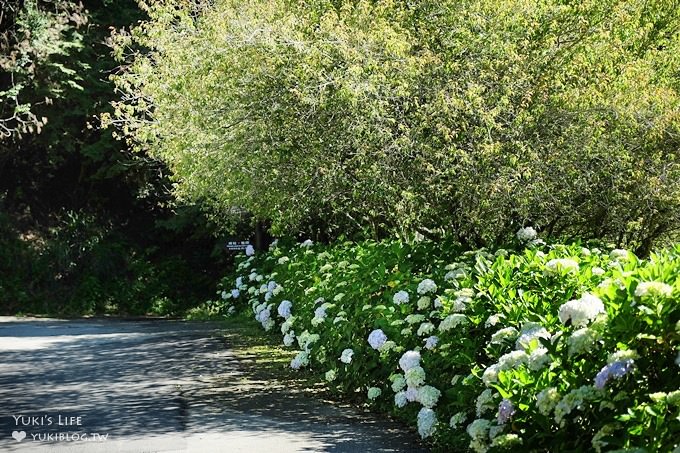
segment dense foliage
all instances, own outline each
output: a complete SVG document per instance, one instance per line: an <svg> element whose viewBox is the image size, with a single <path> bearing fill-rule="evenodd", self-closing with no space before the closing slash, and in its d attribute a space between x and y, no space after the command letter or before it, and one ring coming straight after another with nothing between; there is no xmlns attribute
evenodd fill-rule
<svg viewBox="0 0 680 453"><path fill-rule="evenodd" d="M208 224L198 210L188 206L173 206L165 165L143 154L136 154L99 127L98 114L110 110L115 88L107 77L117 65L106 42L112 28L128 27L143 16L134 0L90 0L82 3L63 0L14 0L0 2L0 208L0 313L87 313L108 312L128 314L176 313L206 298L214 275L209 270L218 262L211 257L215 242Z"/></svg>
<svg viewBox="0 0 680 453"><path fill-rule="evenodd" d="M119 57L129 63L115 80L123 95L111 119L135 145L166 161L175 174L177 195L190 200L201 200L225 217L244 209L273 224L273 231L321 231L331 237L358 232L378 237L395 234L406 239L415 230L434 238L452 232L467 244L488 245L508 237L522 224L536 224L551 235L607 238L646 254L654 240L674 234L680 224L680 127L680 5L676 0L536 1L457 0L408 2L356 0L294 2L217 0L213 2L147 1L149 19L130 33L117 36Z"/></svg>
<svg viewBox="0 0 680 453"><path fill-rule="evenodd" d="M222 280L222 311L248 310L265 329L283 335L283 343L300 351L290 364L294 369L307 368L331 387L351 394L358 391L366 403L393 412L415 424L422 437L432 439L444 451L496 451L504 449L523 451L676 451L680 437L680 314L680 247L653 254L649 260L641 260L627 250L554 244L533 240L534 231L524 228L510 250L463 252L454 244L382 242L346 243L328 247L304 243L298 246L273 246L269 252L242 258L236 273Z"/></svg>

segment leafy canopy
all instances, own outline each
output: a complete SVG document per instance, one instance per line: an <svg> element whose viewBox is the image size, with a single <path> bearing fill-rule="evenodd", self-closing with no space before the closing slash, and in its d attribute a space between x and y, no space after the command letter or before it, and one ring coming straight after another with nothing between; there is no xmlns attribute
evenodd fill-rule
<svg viewBox="0 0 680 453"><path fill-rule="evenodd" d="M127 34L118 34L116 54L128 63L115 79L123 95L110 119L132 143L167 162L176 176L175 192L184 199L199 200L222 217L245 209L259 219L271 221L274 233L317 227L331 236L355 232L381 237L393 234L407 238L415 230L434 237L453 231L467 244L494 243L528 222L553 234L608 238L636 246L644 253L656 239L671 236L680 223L680 168L678 164L680 112L680 9L677 1L448 0L415 2L345 0L298 2L275 0L188 2L166 0L146 4L150 19Z"/></svg>

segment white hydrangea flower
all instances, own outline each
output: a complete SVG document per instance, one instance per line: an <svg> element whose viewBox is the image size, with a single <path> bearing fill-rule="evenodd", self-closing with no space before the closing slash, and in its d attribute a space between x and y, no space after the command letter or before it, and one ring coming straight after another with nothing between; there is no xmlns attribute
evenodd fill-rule
<svg viewBox="0 0 680 453"><path fill-rule="evenodd" d="M249 244L246 248L245 251L246 256L248 256L249 257L254 255L255 254L255 250L253 246Z"/></svg>
<svg viewBox="0 0 680 453"><path fill-rule="evenodd" d="M615 249L610 252L610 259L615 260L624 260L628 258L630 253L626 250L622 249Z"/></svg>
<svg viewBox="0 0 680 453"><path fill-rule="evenodd" d="M397 305L408 303L409 299L409 295L408 292L402 290L402 291L397 292L393 297L393 303Z"/></svg>
<svg viewBox="0 0 680 453"><path fill-rule="evenodd" d="M399 392L404 389L405 386L406 388L406 381L404 376L400 374L392 374L389 379L392 383L391 388L395 393Z"/></svg>
<svg viewBox="0 0 680 453"><path fill-rule="evenodd" d="M569 320L576 327L586 326L589 322L595 319L600 314L606 313L605 308L602 302L598 297L588 293L584 293L580 299L576 300L572 300L562 305L559 309L559 318L562 323L566 325Z"/></svg>
<svg viewBox="0 0 680 453"><path fill-rule="evenodd" d="M306 240L300 244L300 247L304 247L308 248L313 246L313 241L312 241L309 239Z"/></svg>
<svg viewBox="0 0 680 453"><path fill-rule="evenodd" d="M540 345L540 339L538 338L551 339L551 334L543 327L540 324L532 322L527 322L522 326L519 337L516 342L516 349L528 350L531 346L536 344Z"/></svg>
<svg viewBox="0 0 680 453"><path fill-rule="evenodd" d="M402 408L406 406L408 402L407 398L406 393L405 391L400 391L395 394L394 398L395 404L397 407Z"/></svg>
<svg viewBox="0 0 680 453"><path fill-rule="evenodd" d="M417 416L417 423L418 431L420 435L423 439L431 436L435 432L437 419L436 414L433 410L426 407L422 407Z"/></svg>
<svg viewBox="0 0 680 453"><path fill-rule="evenodd" d="M417 290L418 294L423 295L430 293L435 293L437 290L437 286L433 280L429 279L423 279L419 284L417 288Z"/></svg>
<svg viewBox="0 0 680 453"><path fill-rule="evenodd" d="M513 447L519 446L523 443L521 438L516 434L512 433L508 433L494 437L490 447L496 447L503 450L507 450Z"/></svg>
<svg viewBox="0 0 680 453"><path fill-rule="evenodd" d="M430 297L425 296L421 296L417 302L417 308L421 310L423 310L427 309L431 307L431 301Z"/></svg>
<svg viewBox="0 0 680 453"><path fill-rule="evenodd" d="M320 274L321 273L326 273L332 270L333 268L334 267L330 264L328 263L324 265L319 269Z"/></svg>
<svg viewBox="0 0 680 453"><path fill-rule="evenodd" d="M408 327L401 330L400 334L405 337L408 336L410 336L412 333L412 328Z"/></svg>
<svg viewBox="0 0 680 453"><path fill-rule="evenodd" d="M467 318L464 314L455 313L446 317L440 324L438 328L439 332L445 332L450 330L460 325L463 325L467 323Z"/></svg>
<svg viewBox="0 0 680 453"><path fill-rule="evenodd" d="M382 393L382 389L375 387L370 387L367 392L367 396L369 400L374 400L379 397Z"/></svg>
<svg viewBox="0 0 680 453"><path fill-rule="evenodd" d="M444 277L445 281L449 283L456 281L460 279L464 279L466 276L466 272L465 270L461 268L456 268L458 269L449 270Z"/></svg>
<svg viewBox="0 0 680 453"><path fill-rule="evenodd" d="M274 296L278 296L283 290L283 288L282 286L277 284L274 288L273 287L272 293Z"/></svg>
<svg viewBox="0 0 680 453"><path fill-rule="evenodd" d="M410 324L414 324L419 323L425 320L425 316L421 314L413 314L409 315L405 318L406 322Z"/></svg>
<svg viewBox="0 0 680 453"><path fill-rule="evenodd" d="M501 370L506 370L516 368L521 365L526 365L528 362L528 356L525 351L520 350L516 350L503 355L499 359L498 364Z"/></svg>
<svg viewBox="0 0 680 453"><path fill-rule="evenodd" d="M591 273L596 276L600 276L604 275L606 271L600 267L594 267L591 269Z"/></svg>
<svg viewBox="0 0 680 453"><path fill-rule="evenodd" d="M290 331L285 334L283 338L283 342L285 346L289 347L294 343L295 339L295 335L294 331Z"/></svg>
<svg viewBox="0 0 680 453"><path fill-rule="evenodd" d="M489 438L490 440L494 440L496 439L498 435L502 433L505 427L506 426L502 424L500 425L492 425L489 430Z"/></svg>
<svg viewBox="0 0 680 453"><path fill-rule="evenodd" d="M421 366L416 366L405 371L405 376L406 382L408 386L416 388L424 384L426 375L424 370Z"/></svg>
<svg viewBox="0 0 680 453"><path fill-rule="evenodd" d="M527 242L532 240L536 238L537 234L536 230L532 227L523 227L525 228L521 228L517 231L516 236L520 242Z"/></svg>
<svg viewBox="0 0 680 453"><path fill-rule="evenodd" d="M435 309L438 309L443 307L443 303L441 298L440 297L436 297L434 301L433 305Z"/></svg>
<svg viewBox="0 0 680 453"><path fill-rule="evenodd" d="M487 386L489 386L494 383L498 381L498 375L501 370L500 366L498 364L494 364L487 367L484 372L482 378L483 383Z"/></svg>
<svg viewBox="0 0 680 453"><path fill-rule="evenodd" d="M301 348L308 350L311 345L320 339L320 334L312 334L305 330L303 333L298 336L298 343Z"/></svg>
<svg viewBox="0 0 680 453"><path fill-rule="evenodd" d="M529 354L528 365L529 369L533 371L539 371L550 363L551 359L546 348L540 347L531 352L530 356Z"/></svg>
<svg viewBox="0 0 680 453"><path fill-rule="evenodd" d="M519 333L514 327L505 327L492 334L490 342L492 344L502 344L506 341L510 341L514 340L518 337Z"/></svg>
<svg viewBox="0 0 680 453"><path fill-rule="evenodd" d="M417 335L420 336L428 335L433 332L435 327L432 323L428 322L425 322L420 325L417 331Z"/></svg>
<svg viewBox="0 0 680 453"><path fill-rule="evenodd" d="M418 389L415 387L408 386L405 392L405 396L408 402L412 402L417 401L418 393Z"/></svg>
<svg viewBox="0 0 680 453"><path fill-rule="evenodd" d="M292 360L290 365L292 369L298 370L302 367L307 366L309 363L309 353L306 351L300 351Z"/></svg>
<svg viewBox="0 0 680 453"><path fill-rule="evenodd" d="M287 318L281 326L281 333L284 334L288 332L292 326L296 318L294 316L290 316L292 317Z"/></svg>
<svg viewBox="0 0 680 453"><path fill-rule="evenodd" d="M546 416L548 416L556 406L561 399L560 395L555 387L550 387L543 390L536 395L537 403L537 407L540 413Z"/></svg>
<svg viewBox="0 0 680 453"><path fill-rule="evenodd" d="M322 323L325 319L327 315L326 310L327 310L327 306L328 305L324 304L321 306L316 308L314 317L311 322L312 322L312 325L316 326Z"/></svg>
<svg viewBox="0 0 680 453"><path fill-rule="evenodd" d="M546 263L546 272L550 274L556 274L565 271L569 273L577 273L579 269L579 265L575 260L566 258L559 258L557 259L552 259Z"/></svg>
<svg viewBox="0 0 680 453"><path fill-rule="evenodd" d="M441 395L441 392L433 386L426 385L419 388L418 391L417 401L425 407L429 408L433 408L437 403Z"/></svg>
<svg viewBox="0 0 680 453"><path fill-rule="evenodd" d="M226 300L227 299L232 296L230 295L232 294L225 292L227 291L222 291L221 294L222 299Z"/></svg>
<svg viewBox="0 0 680 453"><path fill-rule="evenodd" d="M411 369L420 365L421 356L419 352L411 350L404 353L399 361L399 365L401 369L405 372Z"/></svg>
<svg viewBox="0 0 680 453"><path fill-rule="evenodd" d="M489 327L494 326L499 323L502 319L504 315L497 314L493 314L495 315L490 315L485 322L485 327Z"/></svg>
<svg viewBox="0 0 680 453"><path fill-rule="evenodd" d="M391 350L395 348L396 348L397 345L396 342L389 340L388 340L381 346L379 350L382 352Z"/></svg>
<svg viewBox="0 0 680 453"><path fill-rule="evenodd" d="M383 346L387 342L387 337L384 332L380 329L376 329L371 332L368 337L368 342L372 348L377 350Z"/></svg>
<svg viewBox="0 0 680 453"><path fill-rule="evenodd" d="M288 300L283 300L279 305L277 309L279 316L287 320L291 315L292 302Z"/></svg>
<svg viewBox="0 0 680 453"><path fill-rule="evenodd" d="M672 296L673 288L669 285L665 283L656 281L652 281L650 282L640 282L637 286L635 292L635 296L640 297L663 297L668 298Z"/></svg>
<svg viewBox="0 0 680 453"><path fill-rule="evenodd" d="M630 360L635 360L639 358L639 356L636 350L620 350L610 354L607 361L608 364L613 364L614 362Z"/></svg>
<svg viewBox="0 0 680 453"><path fill-rule="evenodd" d="M471 301L471 299L464 297L458 297L454 300L452 308L451 309L454 313L458 313L465 312L467 308L467 303Z"/></svg>
<svg viewBox="0 0 680 453"><path fill-rule="evenodd" d="M489 430L491 426L491 421L486 419L477 419L470 423L467 427L467 434L471 437L473 441L477 441L484 442L488 437Z"/></svg>
<svg viewBox="0 0 680 453"><path fill-rule="evenodd" d="M451 417L449 424L452 429L457 429L459 425L463 423L466 420L467 416L465 412L459 412L457 413Z"/></svg>
<svg viewBox="0 0 680 453"><path fill-rule="evenodd" d="M494 408L495 408L494 400L496 395L494 393L491 389L485 389L478 397L476 401L476 411L477 417Z"/></svg>
<svg viewBox="0 0 680 453"><path fill-rule="evenodd" d="M270 318L262 322L262 325L265 331L269 331L270 330L275 326L275 321L272 319Z"/></svg>
<svg viewBox="0 0 680 453"><path fill-rule="evenodd" d="M283 256L278 259L278 263L279 265L283 265L289 262L290 260L290 258L286 256Z"/></svg>
<svg viewBox="0 0 680 453"><path fill-rule="evenodd" d="M430 336L423 341L425 341L425 345L424 347L429 350L434 349L438 343L440 339L436 336Z"/></svg>
<svg viewBox="0 0 680 453"><path fill-rule="evenodd" d="M265 308L263 310L259 311L257 315L256 316L256 320L261 323L263 323L271 318L271 313L269 309Z"/></svg>
<svg viewBox="0 0 680 453"><path fill-rule="evenodd" d="M583 408L586 402L592 400L598 396L599 391L592 386L585 385L571 391L565 395L555 407L555 414L554 418L556 423L563 427L565 423L563 419L575 409L579 409Z"/></svg>
<svg viewBox="0 0 680 453"><path fill-rule="evenodd" d="M343 350L341 354L340 361L346 364L347 364L351 363L354 352L352 349L348 348Z"/></svg>

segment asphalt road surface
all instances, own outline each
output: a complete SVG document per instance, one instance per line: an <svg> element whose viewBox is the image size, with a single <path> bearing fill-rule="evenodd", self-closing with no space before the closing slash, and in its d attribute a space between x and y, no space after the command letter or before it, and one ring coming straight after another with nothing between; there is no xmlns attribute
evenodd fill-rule
<svg viewBox="0 0 680 453"><path fill-rule="evenodd" d="M393 422L376 418L358 410L327 403L283 383L255 377L243 364L243 360L225 345L224 336L218 324L175 321L65 320L0 317L0 452L198 452L202 453L219 452L425 452L414 433Z"/></svg>

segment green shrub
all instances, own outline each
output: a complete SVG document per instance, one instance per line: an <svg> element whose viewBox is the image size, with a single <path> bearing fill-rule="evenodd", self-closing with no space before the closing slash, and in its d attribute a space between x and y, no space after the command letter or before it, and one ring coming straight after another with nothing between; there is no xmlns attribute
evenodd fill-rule
<svg viewBox="0 0 680 453"><path fill-rule="evenodd" d="M622 449L653 452L677 449L680 436L680 308L680 246L654 254L646 261L625 250L543 243L539 240L513 250L463 252L453 244L382 242L344 243L329 247L310 245L272 247L268 253L241 259L236 274L222 282L224 306L249 310L266 330L284 334L284 344L301 350L290 365L294 368L306 368L340 392L360 392L368 405L393 412L415 424L423 437L431 438L442 450L470 450L611 451Z"/></svg>
<svg viewBox="0 0 680 453"><path fill-rule="evenodd" d="M123 95L111 120L138 147L165 161L174 173L176 193L213 209L222 224L246 210L260 220L270 220L275 233L319 229L332 237L356 233L378 238L420 231L438 237L452 230L469 244L490 246L528 222L558 235L605 238L636 246L645 255L654 241L677 233L680 217L679 131L680 9L675 1L589 1L449 0L413 2L353 0L291 2L280 0L222 0L214 2L148 2L149 19L130 33L116 35L119 55L132 56L115 79Z"/></svg>

